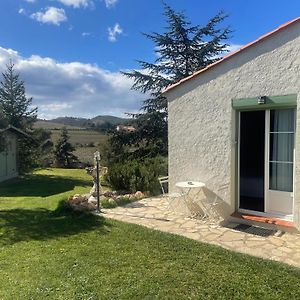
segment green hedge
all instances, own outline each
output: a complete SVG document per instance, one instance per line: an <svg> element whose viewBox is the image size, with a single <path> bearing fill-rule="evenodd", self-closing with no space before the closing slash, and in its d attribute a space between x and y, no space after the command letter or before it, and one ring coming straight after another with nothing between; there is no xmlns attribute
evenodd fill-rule
<svg viewBox="0 0 300 300"><path fill-rule="evenodd" d="M120 191L124 191L134 193L137 191L148 192L152 195L156 195L161 194L161 189L158 180L158 176L166 176L168 172L167 158L163 157L157 157L153 158L149 158L142 160L131 160L125 161L121 163L117 163L110 166L107 176L107 180L113 189Z"/></svg>

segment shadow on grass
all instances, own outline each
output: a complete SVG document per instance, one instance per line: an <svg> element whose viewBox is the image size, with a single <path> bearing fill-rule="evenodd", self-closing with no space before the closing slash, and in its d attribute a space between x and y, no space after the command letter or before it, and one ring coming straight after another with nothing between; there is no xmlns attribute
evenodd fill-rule
<svg viewBox="0 0 300 300"><path fill-rule="evenodd" d="M24 209L0 210L0 246L9 245L23 241L38 240L46 240L55 238L66 237L72 235L97 229L98 234L105 234L109 232L109 227L104 218L90 214L84 213L75 213L65 206L62 201L56 210L52 211L40 208L41 209L28 210Z"/></svg>
<svg viewBox="0 0 300 300"><path fill-rule="evenodd" d="M21 179L16 179L5 182L0 184L0 193L1 197L26 197L30 196L37 197L46 197L62 193L73 190L75 186L81 186L85 187L92 186L92 182L87 180L82 180L74 178L58 176L46 175L30 174Z"/></svg>

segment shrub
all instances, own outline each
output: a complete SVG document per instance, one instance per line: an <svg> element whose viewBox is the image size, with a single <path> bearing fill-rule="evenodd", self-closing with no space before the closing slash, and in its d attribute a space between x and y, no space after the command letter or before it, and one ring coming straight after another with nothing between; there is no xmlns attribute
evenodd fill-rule
<svg viewBox="0 0 300 300"><path fill-rule="evenodd" d="M157 195L161 193L160 184L159 186L158 177L163 175L167 175L167 158L163 157L157 157L153 158L149 158L142 160L130 160L119 163L114 164L110 166L108 172L107 176L107 180L112 187L117 190L122 191L126 191L131 193L135 193L137 191L148 192L152 195Z"/></svg>
<svg viewBox="0 0 300 300"><path fill-rule="evenodd" d="M88 147L95 147L95 146L94 142L90 142L85 145Z"/></svg>
<svg viewBox="0 0 300 300"><path fill-rule="evenodd" d="M118 206L119 205L115 202L117 201L109 201L112 199L104 198L101 202L101 206L104 208L108 209L110 208L114 208Z"/></svg>

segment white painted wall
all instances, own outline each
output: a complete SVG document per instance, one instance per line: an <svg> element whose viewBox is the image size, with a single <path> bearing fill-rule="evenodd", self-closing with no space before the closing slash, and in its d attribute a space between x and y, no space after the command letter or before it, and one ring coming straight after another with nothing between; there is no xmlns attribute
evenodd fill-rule
<svg viewBox="0 0 300 300"><path fill-rule="evenodd" d="M294 220L298 228L300 227L300 95L300 23L298 22L280 31L263 41L247 49L207 71L166 93L169 104L169 164L170 192L176 191L175 183L179 181L192 180L201 181L207 183L209 189L215 192L221 184L230 183L228 191L220 195L227 205L227 215L235 210L236 203L235 198L235 167L236 115L231 105L231 99L255 97L261 95L271 96L276 95L297 94L297 120L295 186Z"/></svg>

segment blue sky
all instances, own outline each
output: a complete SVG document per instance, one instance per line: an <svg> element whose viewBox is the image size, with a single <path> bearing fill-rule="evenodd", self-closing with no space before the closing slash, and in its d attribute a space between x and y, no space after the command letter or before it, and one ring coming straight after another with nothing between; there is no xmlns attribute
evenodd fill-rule
<svg viewBox="0 0 300 300"><path fill-rule="evenodd" d="M143 32L161 32L165 25L161 0L19 0L0 0L0 70L4 69L6 63L11 57L26 84L28 94L34 97L34 102L39 108L40 117L49 118L68 115L90 117L100 114L110 114L122 116L124 112L134 112L140 107L143 95L130 91L131 81L120 75L118 71L137 67L135 60L139 59L150 61L155 59L153 44L140 34ZM233 31L230 43L233 49L249 42L287 21L300 16L300 1L290 0L257 1L227 0L204 1L198 0L165 0L174 10L183 10L193 24L205 25L209 18L221 10L230 15L223 26L229 25Z"/></svg>

